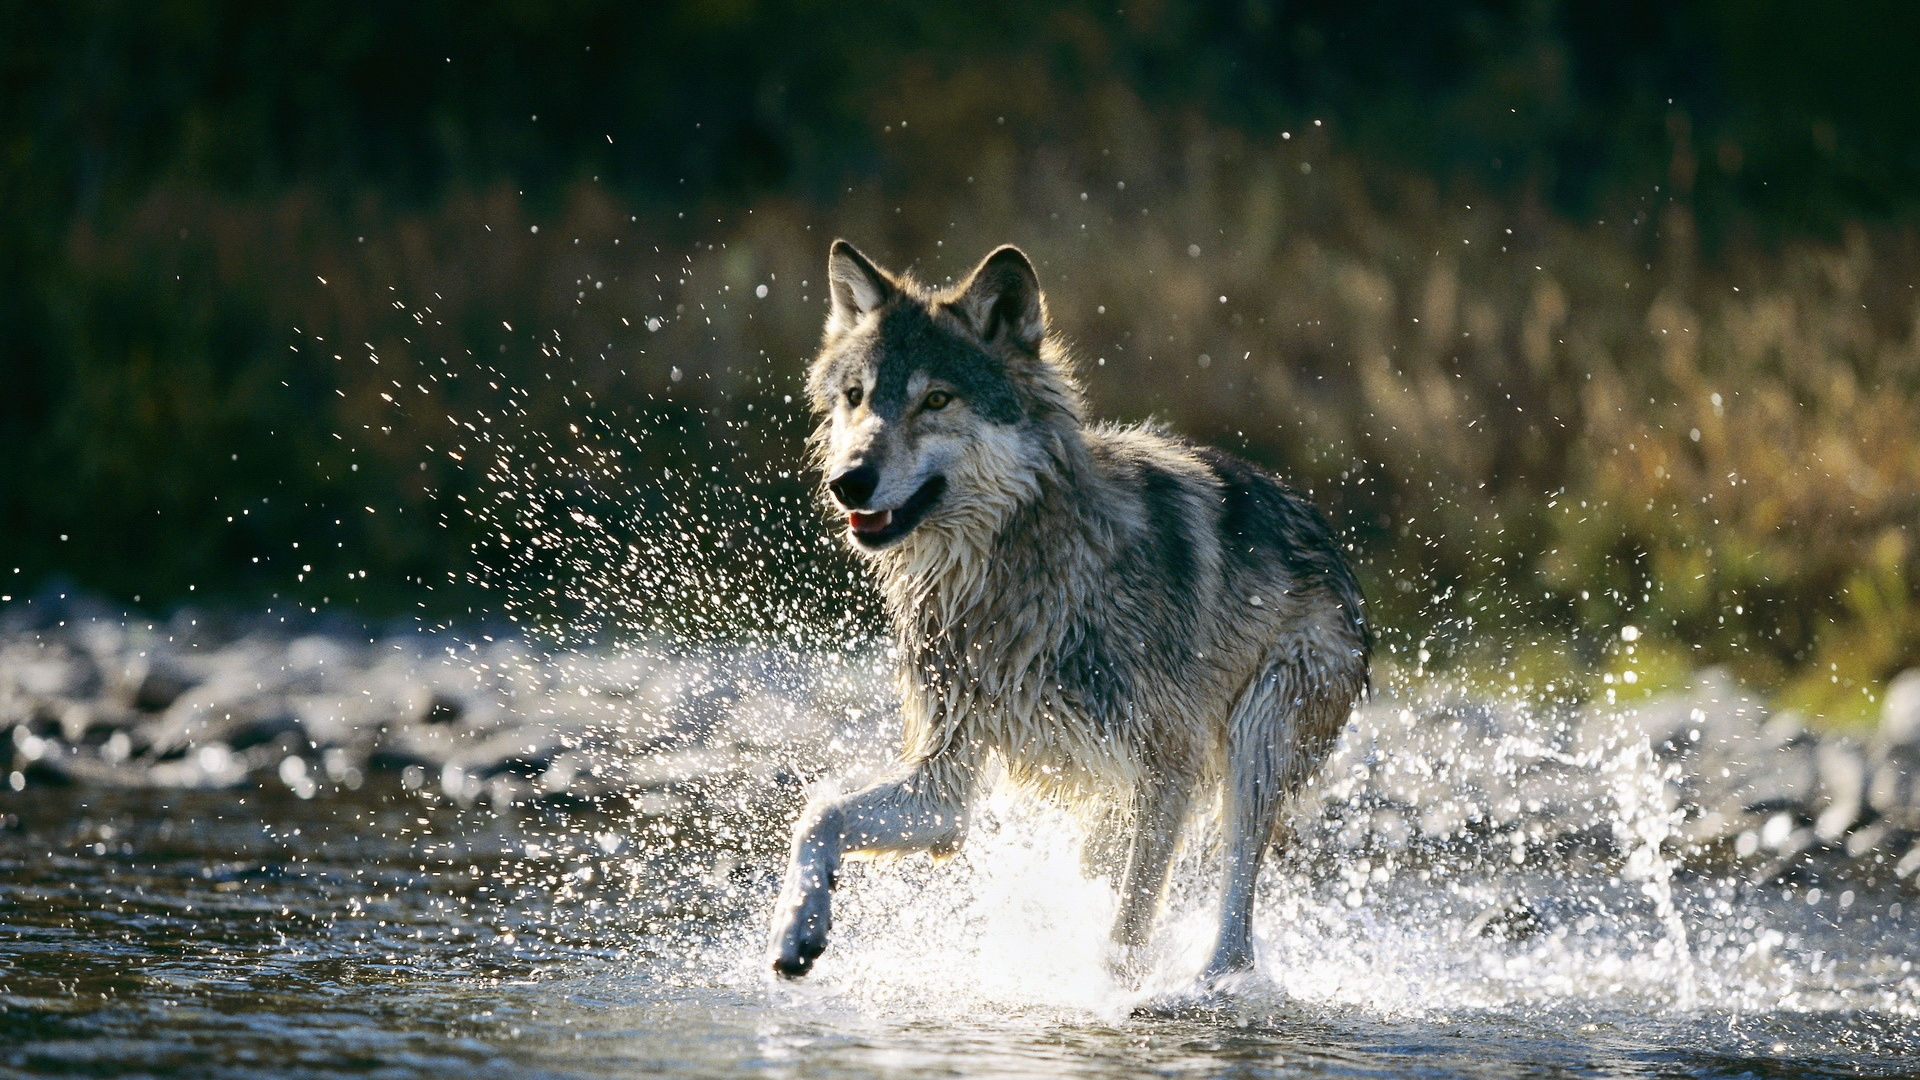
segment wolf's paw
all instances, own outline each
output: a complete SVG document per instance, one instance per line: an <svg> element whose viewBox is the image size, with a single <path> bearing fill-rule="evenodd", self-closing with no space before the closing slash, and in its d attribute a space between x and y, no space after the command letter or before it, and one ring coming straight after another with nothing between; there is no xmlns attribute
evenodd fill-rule
<svg viewBox="0 0 1920 1080"><path fill-rule="evenodd" d="M1259 979L1251 971L1239 970L1210 976L1203 975L1184 987L1156 993L1135 1005L1129 1012L1135 1018L1173 1019L1219 1019L1235 1013L1241 1006L1241 1000Z"/></svg>
<svg viewBox="0 0 1920 1080"><path fill-rule="evenodd" d="M824 938L793 941L790 947L781 947L772 958L772 966L776 974L789 979L798 979L809 973L814 962L825 950Z"/></svg>
<svg viewBox="0 0 1920 1080"><path fill-rule="evenodd" d="M811 890L798 898L783 901L777 910L769 949L771 966L776 973L784 978L795 979L805 976L811 969L815 960L825 951L827 935L831 925L830 894L825 888Z"/></svg>
<svg viewBox="0 0 1920 1080"><path fill-rule="evenodd" d="M1196 985L1203 988L1217 987L1227 989L1234 989L1244 984L1255 968L1254 958L1250 948L1242 947L1235 949L1218 948L1196 978Z"/></svg>
<svg viewBox="0 0 1920 1080"><path fill-rule="evenodd" d="M1196 984L1178 990L1157 993L1134 1005L1130 1011L1131 1017L1141 1019L1182 1019L1186 1020L1219 1018L1228 1011L1229 997L1225 992Z"/></svg>

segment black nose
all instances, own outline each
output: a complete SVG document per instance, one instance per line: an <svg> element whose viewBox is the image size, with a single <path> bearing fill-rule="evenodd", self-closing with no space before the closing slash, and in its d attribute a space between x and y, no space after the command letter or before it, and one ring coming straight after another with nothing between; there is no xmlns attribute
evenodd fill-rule
<svg viewBox="0 0 1920 1080"><path fill-rule="evenodd" d="M862 464L842 471L828 480L828 487L836 499L847 509L859 509L866 506L878 484L879 476L877 469L870 464Z"/></svg>

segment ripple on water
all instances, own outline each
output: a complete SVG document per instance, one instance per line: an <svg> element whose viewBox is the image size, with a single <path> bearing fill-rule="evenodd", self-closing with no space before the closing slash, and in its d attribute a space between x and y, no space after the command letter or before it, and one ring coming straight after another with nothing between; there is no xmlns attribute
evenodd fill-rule
<svg viewBox="0 0 1920 1080"><path fill-rule="evenodd" d="M1907 1073L1920 1051L1912 957L1920 940L1896 886L1856 889L1851 904L1682 870L1670 876L1669 912L1617 862L1408 859L1354 900L1337 860L1313 856L1272 872L1261 906L1260 973L1234 993L1173 1017L1132 1016L1141 1001L1176 990L1206 944L1208 890L1174 890L1153 985L1141 993L1115 988L1099 962L1111 895L1081 877L1065 818L999 793L965 854L938 867L920 859L861 865L848 874L835 945L806 984L772 985L760 976L760 931L781 846L762 835L713 829L694 805L659 819L547 807L497 813L375 782L332 800L303 800L287 792L39 791L11 800L0 844L0 1064L22 1073L229 1075L533 1076L806 1074L848 1077L911 1074L1131 1076L1141 1074L1501 1076L1543 1072L1846 1075ZM1479 920L1489 901L1522 897L1529 919ZM1194 844L1181 878L1196 881L1205 843Z"/></svg>

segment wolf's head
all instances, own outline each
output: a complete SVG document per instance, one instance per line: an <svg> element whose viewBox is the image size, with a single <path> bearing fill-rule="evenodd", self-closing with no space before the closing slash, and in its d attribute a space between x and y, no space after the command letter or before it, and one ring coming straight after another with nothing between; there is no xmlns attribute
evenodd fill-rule
<svg viewBox="0 0 1920 1080"><path fill-rule="evenodd" d="M1049 330L1045 305L1031 262L1009 245L990 253L962 283L938 292L880 269L845 241L835 241L828 258L831 305L822 348L808 375L812 405L821 422L814 442L833 507L844 516L854 546L875 553L901 544L910 536L990 536L1034 486L1067 429L1079 426L1079 396Z"/></svg>

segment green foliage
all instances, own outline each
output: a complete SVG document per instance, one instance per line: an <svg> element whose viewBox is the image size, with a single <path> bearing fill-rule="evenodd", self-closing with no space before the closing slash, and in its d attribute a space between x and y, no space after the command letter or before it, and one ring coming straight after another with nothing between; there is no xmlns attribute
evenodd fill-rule
<svg viewBox="0 0 1920 1080"><path fill-rule="evenodd" d="M1369 592L1395 651L1508 650L1530 679L1563 665L1634 670L1640 689L1691 663L1727 662L1797 706L1840 721L1865 715L1889 673L1920 661L1914 522L1920 521L1920 299L1920 132L1902 72L1916 17L1910 5L1016 4L853 6L790 2L618 4L0 5L0 562L0 591L19 592L53 572L145 605L283 597L434 617L503 611L559 621L604 608L608 548L549 542L576 512L677 538L686 500L651 477L700 475L713 509L803 505L797 373L819 327L821 253L836 234L937 282L1008 239L1033 252L1100 411L1165 421L1277 467L1333 510L1365 558ZM711 543L701 558L755 567L675 596L800 586L802 563L844 574L795 512L784 525ZM502 491L549 491L536 510ZM722 633L738 607L700 624Z"/></svg>

